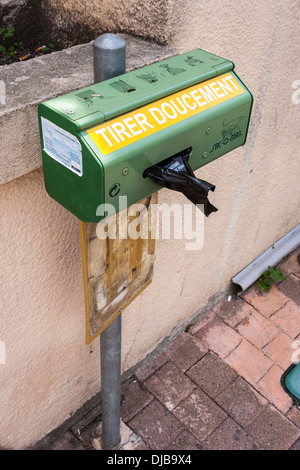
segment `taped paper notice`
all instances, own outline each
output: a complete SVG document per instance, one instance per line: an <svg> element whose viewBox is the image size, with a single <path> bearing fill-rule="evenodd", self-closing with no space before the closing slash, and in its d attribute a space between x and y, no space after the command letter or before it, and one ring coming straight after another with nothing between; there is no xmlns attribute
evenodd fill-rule
<svg viewBox="0 0 300 470"><path fill-rule="evenodd" d="M82 163L82 148L78 139L73 135L42 117L42 130L44 147L44 151L52 158L79 176L82 176L83 172Z"/></svg>

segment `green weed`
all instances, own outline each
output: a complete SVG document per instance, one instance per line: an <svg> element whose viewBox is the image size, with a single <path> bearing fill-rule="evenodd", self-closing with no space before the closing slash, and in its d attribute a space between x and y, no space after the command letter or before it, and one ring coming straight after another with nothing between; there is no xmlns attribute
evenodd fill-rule
<svg viewBox="0 0 300 470"><path fill-rule="evenodd" d="M261 276L257 282L257 286L262 290L265 292L269 292L274 282L278 282L286 280L279 267L275 269L274 267L268 266L268 268Z"/></svg>
<svg viewBox="0 0 300 470"><path fill-rule="evenodd" d="M13 42L11 45L11 41L9 41L7 41L12 39L13 37L15 32L15 28L11 26L7 26L6 28L4 27L0 27L0 58L1 56L5 59L9 59L15 55L16 51L24 50L23 49L23 43L21 42ZM10 46L6 43L9 42Z"/></svg>

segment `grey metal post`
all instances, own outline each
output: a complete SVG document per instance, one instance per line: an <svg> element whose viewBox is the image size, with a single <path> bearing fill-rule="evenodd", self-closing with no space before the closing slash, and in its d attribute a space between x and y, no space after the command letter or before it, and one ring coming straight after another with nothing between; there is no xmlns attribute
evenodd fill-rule
<svg viewBox="0 0 300 470"><path fill-rule="evenodd" d="M126 41L114 34L108 33L102 35L95 40L93 45L94 57L94 81L97 83L122 74L126 71Z"/></svg>
<svg viewBox="0 0 300 470"><path fill-rule="evenodd" d="M101 386L102 408L102 440L105 448L109 448L117 446L120 441L120 401L121 387L120 383L121 369L121 314L100 334L101 364ZM117 35L108 33L102 35L95 40L93 45L94 55L94 82L96 83L125 73L126 67L126 42Z"/></svg>
<svg viewBox="0 0 300 470"><path fill-rule="evenodd" d="M111 448L117 446L120 441L120 409L121 387L120 383L121 369L121 314L100 334L101 358L101 386L102 408L102 440L105 448Z"/></svg>

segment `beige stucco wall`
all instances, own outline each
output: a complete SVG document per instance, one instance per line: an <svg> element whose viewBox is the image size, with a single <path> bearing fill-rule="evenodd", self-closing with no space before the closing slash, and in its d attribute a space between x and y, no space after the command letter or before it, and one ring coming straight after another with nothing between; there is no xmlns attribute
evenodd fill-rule
<svg viewBox="0 0 300 470"><path fill-rule="evenodd" d="M169 16L170 5L168 0L122 0L118 1L104 0L85 0L81 2L76 2L73 0L49 0L49 5L60 13L58 22L67 25L71 22L78 22L86 24L92 29L101 33L104 31L117 32L122 31L144 37L151 38L161 42L168 40L169 36L168 31L170 14ZM44 2L46 9L48 2Z"/></svg>
<svg viewBox="0 0 300 470"><path fill-rule="evenodd" d="M122 7L117 11L113 2L87 0L76 4L80 15L83 5L89 5L91 12L101 7L102 16L128 30L147 35L156 31L158 40L168 39L171 46L182 52L201 47L236 62L236 71L254 94L255 102L247 145L204 167L196 174L216 185L216 191L209 199L220 210L205 221L203 248L199 251L185 251L185 240L157 240L153 284L123 313L123 334L122 367L124 371L142 359L179 325L183 323L205 305L212 296L225 290L233 276L272 244L299 223L299 155L300 141L299 118L300 105L292 104L292 83L299 78L299 9L298 1L262 1L213 0L209 3L197 0L142 2L118 2ZM0 447L25 448L57 426L99 390L99 340L85 346L85 324L78 221L45 194L41 169L0 186L1 239L0 304L0 340L6 344L6 364L0 364L1 389L0 394ZM161 189L160 202L187 202L183 196ZM133 4L143 19L129 14ZM65 7L75 8L75 2L63 1ZM51 0L58 5L60 0Z"/></svg>

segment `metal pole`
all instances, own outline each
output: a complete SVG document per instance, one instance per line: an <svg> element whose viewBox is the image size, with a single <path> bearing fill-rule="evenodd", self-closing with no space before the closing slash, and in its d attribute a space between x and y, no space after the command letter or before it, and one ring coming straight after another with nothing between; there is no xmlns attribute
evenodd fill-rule
<svg viewBox="0 0 300 470"><path fill-rule="evenodd" d="M121 314L100 334L101 366L101 385L102 407L102 440L105 448L111 448L117 446L120 441L120 401L121 387L120 383L121 371ZM93 45L94 55L94 82L96 83L125 73L126 69L126 42L121 38L114 34L103 34L95 40Z"/></svg>
<svg viewBox="0 0 300 470"><path fill-rule="evenodd" d="M100 334L101 358L101 385L102 407L102 440L105 448L111 448L117 446L120 441L120 400L121 388L120 384L121 368L121 314Z"/></svg>
<svg viewBox="0 0 300 470"><path fill-rule="evenodd" d="M97 83L122 74L126 72L126 42L121 38L114 34L108 33L102 35L95 40L93 45L94 57L94 82Z"/></svg>

